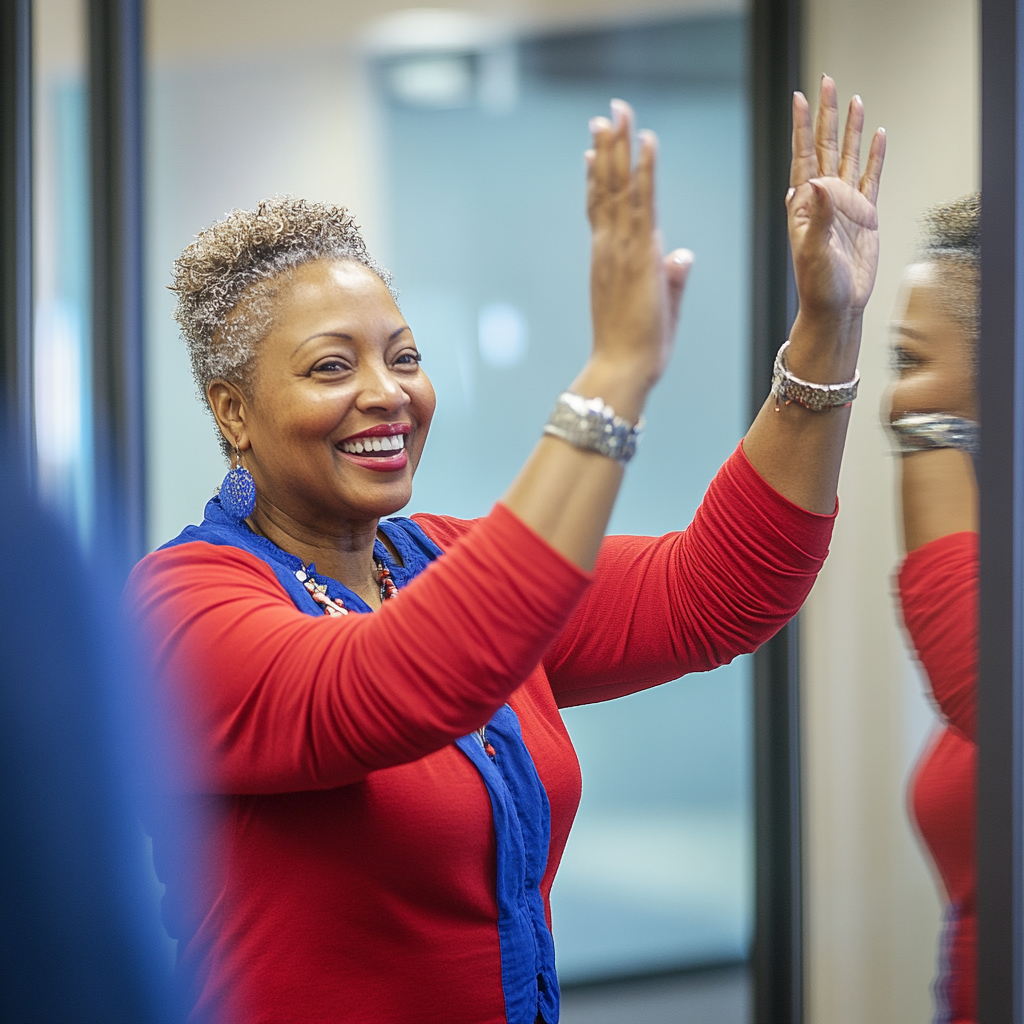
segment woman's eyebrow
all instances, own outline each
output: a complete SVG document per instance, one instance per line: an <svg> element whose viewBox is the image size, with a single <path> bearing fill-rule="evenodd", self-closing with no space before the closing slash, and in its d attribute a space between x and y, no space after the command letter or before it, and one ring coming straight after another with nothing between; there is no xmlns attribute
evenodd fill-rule
<svg viewBox="0 0 1024 1024"><path fill-rule="evenodd" d="M921 341L927 340L925 334L908 326L905 323L895 322L891 325L892 332L912 340Z"/></svg>
<svg viewBox="0 0 1024 1024"><path fill-rule="evenodd" d="M303 340L294 350L293 355L298 353L305 345L312 341L322 337L335 337L350 341L354 340L350 334L340 331L327 331L323 332L319 332ZM394 330L387 340L392 341L404 332L410 330L406 324Z"/></svg>
<svg viewBox="0 0 1024 1024"><path fill-rule="evenodd" d="M305 345L312 341L322 337L335 337L344 339L350 341L354 340L351 335L340 331L328 331L324 332L319 332L305 339L299 343L293 353L293 355L298 353Z"/></svg>

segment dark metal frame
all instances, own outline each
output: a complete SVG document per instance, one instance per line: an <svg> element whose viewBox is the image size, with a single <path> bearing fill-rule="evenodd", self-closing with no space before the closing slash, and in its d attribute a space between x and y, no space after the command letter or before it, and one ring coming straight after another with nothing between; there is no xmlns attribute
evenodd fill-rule
<svg viewBox="0 0 1024 1024"><path fill-rule="evenodd" d="M982 452L980 462L981 526L978 721L979 754L977 819L978 933L978 1024L1024 1024L1024 897L1022 871L1024 809L1024 450L1024 162L1019 151L1024 139L1024 4L1019 0L982 0L982 287L979 386Z"/></svg>
<svg viewBox="0 0 1024 1024"><path fill-rule="evenodd" d="M143 351L143 135L142 123L143 61L142 0L89 0L89 68L92 230L92 365L97 492L108 495L109 507L102 510L126 566L145 554L145 457Z"/></svg>
<svg viewBox="0 0 1024 1024"><path fill-rule="evenodd" d="M0 0L0 189L0 411L4 429L31 478L34 459L34 434L32 426L32 63L31 0Z"/></svg>
<svg viewBox="0 0 1024 1024"><path fill-rule="evenodd" d="M803 943L800 718L798 622L794 620L754 655L755 932L752 954L753 1018L756 1024L803 1024ZM800 86L800 0L753 0L749 59L753 141L753 226L751 391L751 416L756 415L768 394L775 352L788 335L796 312L796 292L792 275L784 197L789 184L792 92Z"/></svg>

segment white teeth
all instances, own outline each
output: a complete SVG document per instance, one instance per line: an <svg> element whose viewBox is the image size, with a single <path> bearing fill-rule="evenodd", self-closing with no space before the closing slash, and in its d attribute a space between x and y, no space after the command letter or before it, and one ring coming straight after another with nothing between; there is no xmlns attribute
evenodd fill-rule
<svg viewBox="0 0 1024 1024"><path fill-rule="evenodd" d="M352 454L359 454L372 451L394 451L403 450L405 446L405 438L401 433L396 435L366 438L361 441L347 441L342 443L341 447L342 451Z"/></svg>

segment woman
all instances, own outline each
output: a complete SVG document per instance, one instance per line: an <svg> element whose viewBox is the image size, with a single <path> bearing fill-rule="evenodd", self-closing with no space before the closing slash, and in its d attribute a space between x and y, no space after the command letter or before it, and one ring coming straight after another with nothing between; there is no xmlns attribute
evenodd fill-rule
<svg viewBox="0 0 1024 1024"><path fill-rule="evenodd" d="M592 256L593 353L556 408L533 454L491 515L473 523L432 515L384 520L407 503L435 403L409 328L344 210L275 200L205 231L177 264L178 311L199 381L235 466L202 523L139 563L128 596L154 641L156 659L196 760L191 791L207 795L218 868L176 903L181 969L196 981L196 1017L244 1021L555 1022L559 1015L548 894L580 795L579 769L557 708L615 697L723 663L760 645L797 611L827 552L865 304L873 284L877 253L876 200L885 136L875 135L864 175L859 168L863 105L852 100L841 157L834 83L824 78L815 133L805 97L794 96L794 158L787 204L801 308L769 398L744 442L717 477L689 531L660 538L603 537L648 394L668 362L691 254L662 256L654 213L655 138L642 132L636 166L631 159L632 112L615 100L612 120L595 118L587 160Z"/></svg>
<svg viewBox="0 0 1024 1024"><path fill-rule="evenodd" d="M932 696L944 721L920 760L911 787L911 812L935 866L947 906L939 976L936 983L937 1021L967 1024L975 1020L976 971L975 800L976 769L975 692L977 669L978 567L978 495L973 459L977 446L976 352L978 339L980 195L974 194L936 208L927 215L927 234L920 261L907 270L900 312L896 321L895 362L900 376L891 396L890 422L900 451L905 558L898 577L905 626L928 678Z"/></svg>

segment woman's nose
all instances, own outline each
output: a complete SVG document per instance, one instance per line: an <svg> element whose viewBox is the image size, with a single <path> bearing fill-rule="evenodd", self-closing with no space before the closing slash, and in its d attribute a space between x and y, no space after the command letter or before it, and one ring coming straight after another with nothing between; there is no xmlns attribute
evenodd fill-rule
<svg viewBox="0 0 1024 1024"><path fill-rule="evenodd" d="M360 389L357 403L361 409L366 410L377 408L393 410L408 404L409 399L400 382L385 363L381 362L363 365L359 380Z"/></svg>

